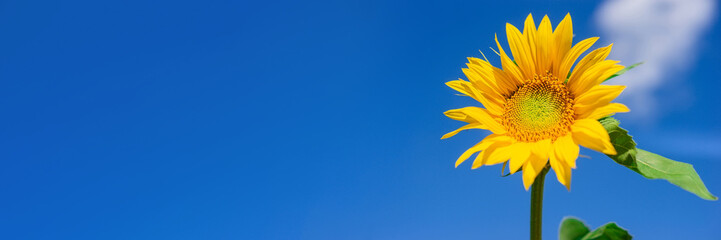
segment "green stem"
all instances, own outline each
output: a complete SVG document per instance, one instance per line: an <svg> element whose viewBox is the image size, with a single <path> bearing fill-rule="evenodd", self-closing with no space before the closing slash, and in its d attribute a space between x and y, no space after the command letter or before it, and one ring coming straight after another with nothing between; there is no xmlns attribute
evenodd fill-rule
<svg viewBox="0 0 721 240"><path fill-rule="evenodd" d="M531 227L530 231L531 235L530 240L542 240L542 212L543 192L544 186L545 176L550 169L546 166L537 176L533 183L531 187L531 219L530 223Z"/></svg>

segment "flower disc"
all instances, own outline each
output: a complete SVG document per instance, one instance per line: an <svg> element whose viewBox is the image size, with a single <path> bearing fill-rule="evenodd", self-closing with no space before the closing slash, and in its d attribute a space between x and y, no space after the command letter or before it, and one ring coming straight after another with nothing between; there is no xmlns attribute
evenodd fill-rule
<svg viewBox="0 0 721 240"><path fill-rule="evenodd" d="M536 76L519 87L517 91L507 99L505 106L505 111L502 116L501 122L508 130L510 135L518 141L527 142L533 142L550 138L554 141L557 137L565 135L573 121L573 97L564 84L549 73L542 77Z"/></svg>

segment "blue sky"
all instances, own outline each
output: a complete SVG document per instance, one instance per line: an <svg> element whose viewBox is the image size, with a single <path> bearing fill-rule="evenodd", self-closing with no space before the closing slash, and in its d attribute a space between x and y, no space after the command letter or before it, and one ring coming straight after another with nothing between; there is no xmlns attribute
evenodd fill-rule
<svg viewBox="0 0 721 240"><path fill-rule="evenodd" d="M445 87L444 82L459 78L467 56L480 56L479 49L491 58L494 33L503 34L506 21L519 26L529 12L538 18L548 13L554 25L568 12L572 13L576 40L599 35L604 45L617 39L620 50L636 42L655 43L675 35L679 25L663 28L665 5L655 19L632 31L655 30L656 38L618 38L629 29L609 27L606 20L630 17L609 15L607 2L567 1L486 2L478 1L347 1L343 2L159 1L4 1L0 3L0 146L0 235L4 239L527 239L530 192L524 191L520 175L500 178L500 165L471 170L468 164L453 168L456 157L488 133L479 130L466 132L446 141L439 136L462 125L442 115L445 110L477 104ZM656 75L651 78L641 74L618 77L618 83L660 81L655 84L630 84L621 101L632 107L632 112L618 116L642 148L694 165L712 193L721 194L721 154L715 150L721 143L719 78L721 57L718 4L711 4L709 17L680 26L694 28L680 35L689 44L659 46L677 51L664 55L614 53L626 64L645 59ZM544 238L555 239L558 224L564 216L575 215L594 227L615 220L639 239L717 239L721 218L721 203L703 200L661 180L647 180L598 153L582 149L591 159L580 159L569 192L549 174L544 204Z"/></svg>

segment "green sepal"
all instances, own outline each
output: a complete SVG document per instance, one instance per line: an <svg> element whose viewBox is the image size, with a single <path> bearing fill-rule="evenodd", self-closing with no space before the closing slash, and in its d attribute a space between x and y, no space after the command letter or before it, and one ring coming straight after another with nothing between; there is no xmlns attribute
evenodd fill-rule
<svg viewBox="0 0 721 240"><path fill-rule="evenodd" d="M599 120L609 134L612 143L617 152L617 155L607 155L616 162L636 172L649 179L663 179L685 190L695 194L701 198L708 200L717 200L718 198L710 193L693 166L687 163L678 162L644 150L636 148L636 144L626 130L619 127L619 121L611 117L606 117Z"/></svg>
<svg viewBox="0 0 721 240"><path fill-rule="evenodd" d="M505 173L505 169L508 164L508 161L504 162L503 163L501 174L501 177L506 177L511 175L511 173L510 172L506 174L503 173Z"/></svg>
<svg viewBox="0 0 721 240"><path fill-rule="evenodd" d="M559 240L579 240L591 231L589 229L581 220L571 217L565 217L562 221L559 230Z"/></svg>
<svg viewBox="0 0 721 240"><path fill-rule="evenodd" d="M602 82L605 82L615 77L619 76L632 69L639 65L643 64L643 62L639 62L626 67L614 74L609 77Z"/></svg>

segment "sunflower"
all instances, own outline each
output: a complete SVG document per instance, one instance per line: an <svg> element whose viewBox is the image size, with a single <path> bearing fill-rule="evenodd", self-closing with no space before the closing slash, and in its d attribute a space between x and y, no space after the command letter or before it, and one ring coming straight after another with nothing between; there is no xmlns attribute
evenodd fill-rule
<svg viewBox="0 0 721 240"><path fill-rule="evenodd" d="M445 83L451 88L478 101L486 108L468 107L450 110L444 113L448 117L468 124L443 136L442 140L450 137L465 129L486 129L493 133L463 153L456 162L456 167L478 152L471 169L507 162L511 175L521 169L524 186L527 190L539 173L549 164L556 174L558 181L570 189L571 169L576 167L576 160L579 155L579 145L606 154L615 155L616 151L610 142L609 135L597 119L619 112L628 112L629 108L619 103L610 103L624 90L625 86L600 85L603 81L624 68L618 61L606 60L612 45L593 50L574 65L579 57L597 41L597 37L588 38L573 45L572 19L568 13L554 30L548 16L544 16L537 29L531 14L529 14L522 32L511 24L506 23L506 33L513 60L507 55L496 37L502 69L493 66L486 60L471 57L463 71L469 81L460 79Z"/></svg>

